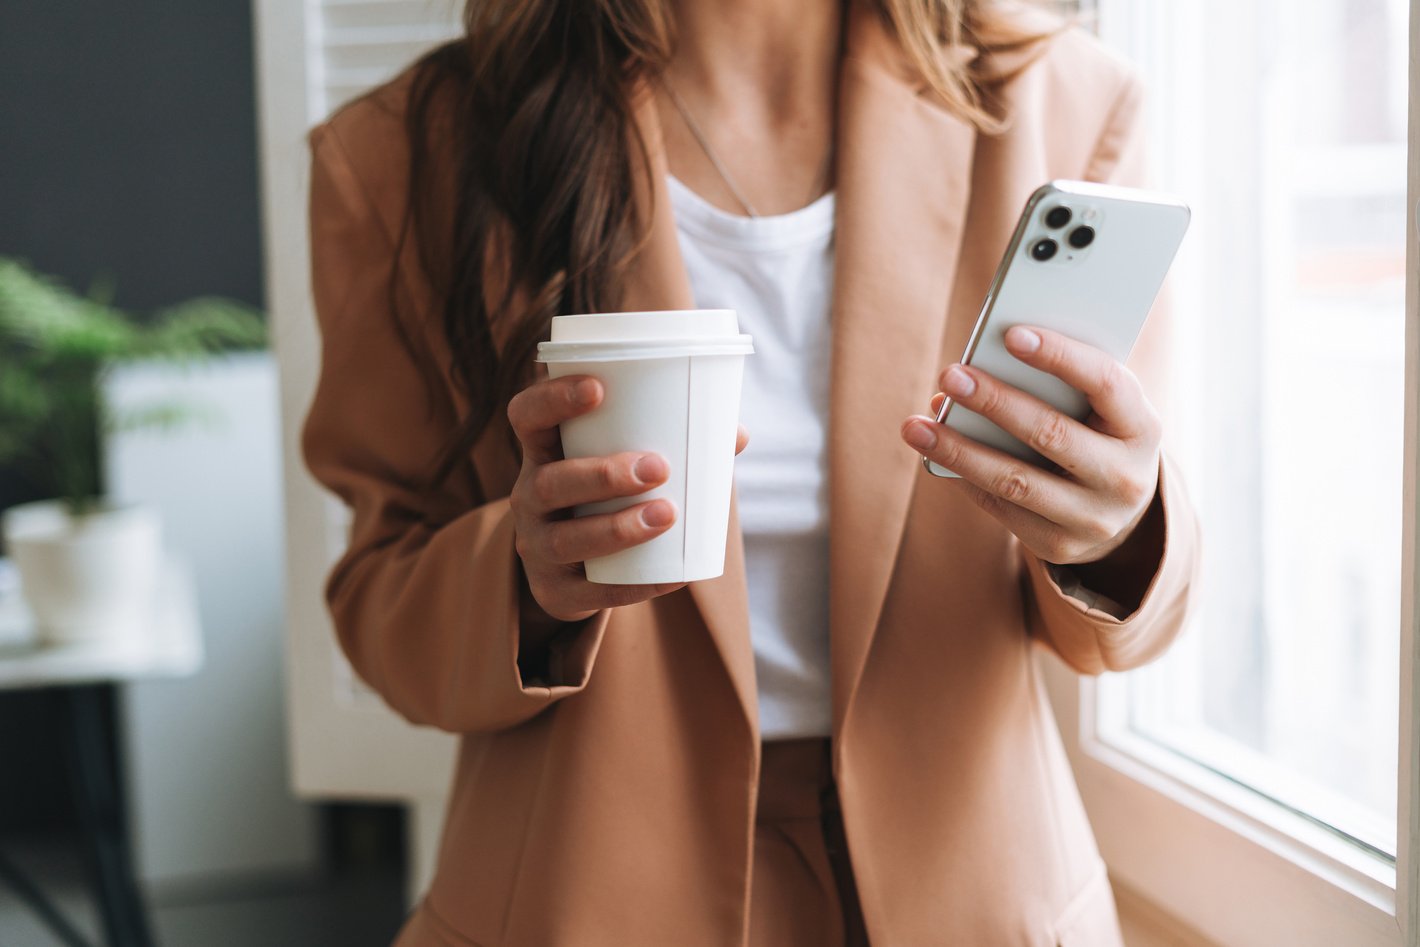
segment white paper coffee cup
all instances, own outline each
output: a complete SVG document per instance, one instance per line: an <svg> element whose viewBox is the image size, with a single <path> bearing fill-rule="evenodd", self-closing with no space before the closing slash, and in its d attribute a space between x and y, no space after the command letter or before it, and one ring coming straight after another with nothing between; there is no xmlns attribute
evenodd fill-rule
<svg viewBox="0 0 1420 947"><path fill-rule="evenodd" d="M589 581L604 584L644 584L698 581L723 574L744 358L753 352L751 337L741 334L733 310L687 310L564 316L552 319L551 340L538 345L538 361L545 363L552 378L586 373L602 380L605 399L594 411L560 425L564 455L568 458L603 456L625 451L658 452L670 464L668 481L641 495L577 507L576 516L612 512L656 498L670 499L678 510L676 523L666 532L644 544L584 563Z"/></svg>

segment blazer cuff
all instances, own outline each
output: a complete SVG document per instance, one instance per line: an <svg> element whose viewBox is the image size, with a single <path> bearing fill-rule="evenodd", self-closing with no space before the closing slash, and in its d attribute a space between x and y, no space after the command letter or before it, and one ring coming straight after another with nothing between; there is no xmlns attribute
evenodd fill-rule
<svg viewBox="0 0 1420 947"><path fill-rule="evenodd" d="M501 625L493 639L499 644L491 653L475 646L466 648L449 697L455 710L452 727L442 720L435 724L461 733L503 729L524 722L557 701L581 691L587 684L608 622L609 610L603 610L581 623L567 627L549 645L547 679L526 679L519 663L522 641L520 564L514 547L513 519L506 497L489 505L502 508L489 545L499 553L486 556L471 565L502 590L501 600L466 601L466 613L472 619L457 633L471 640L479 636L479 625L501 616Z"/></svg>
<svg viewBox="0 0 1420 947"><path fill-rule="evenodd" d="M1127 620L1130 610L1113 599L1086 587L1072 568L1067 565L1043 562L1049 577L1061 593L1081 605L1087 614L1091 611L1102 612L1119 621Z"/></svg>
<svg viewBox="0 0 1420 947"><path fill-rule="evenodd" d="M568 623L539 648L546 652L531 669L523 665L523 594L525 586L521 563L513 545L513 519L510 511L503 524L506 535L505 548L508 573L502 584L511 593L506 611L510 619L506 627L504 656L501 661L517 695L516 701L536 710L582 690L588 682L610 618L612 609L603 609L578 622ZM514 712L518 718L525 718L525 712ZM498 502L506 504L506 498Z"/></svg>
<svg viewBox="0 0 1420 947"><path fill-rule="evenodd" d="M1069 570L1055 569L1034 555L1024 556L1029 590L1039 624L1037 631L1069 664L1086 673L1126 669L1142 665L1162 652L1182 626L1190 599L1189 588L1196 583L1199 544L1197 522L1173 461L1165 453L1161 459L1158 489L1164 518L1164 544L1160 561L1137 608L1129 613L1116 602L1083 588Z"/></svg>
<svg viewBox="0 0 1420 947"><path fill-rule="evenodd" d="M520 578L514 546L513 519L505 497L470 511L435 530L430 540L397 556L364 560L360 574L346 575L332 604L337 626L352 663L395 710L413 722L460 733L497 731L519 724L586 686L607 624L606 611L566 630L556 650L561 673L544 681L525 680L518 659L521 647Z"/></svg>
<svg viewBox="0 0 1420 947"><path fill-rule="evenodd" d="M531 679L525 681L524 687L544 687L554 696L575 693L586 685L610 619L611 609L602 609L586 619L570 624L547 644L546 679Z"/></svg>

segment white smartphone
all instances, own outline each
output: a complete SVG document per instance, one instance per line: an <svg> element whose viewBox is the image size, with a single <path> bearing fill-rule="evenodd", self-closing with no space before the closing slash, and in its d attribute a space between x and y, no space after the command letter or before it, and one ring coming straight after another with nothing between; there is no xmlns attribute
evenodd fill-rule
<svg viewBox="0 0 1420 947"><path fill-rule="evenodd" d="M1188 226L1191 210L1181 201L1166 194L1084 182L1056 180L1041 187L1030 196L993 280L961 360L1081 421L1090 413L1085 396L1053 376L1024 364L1006 351L1003 335L1010 326L1024 324L1050 329L1104 351L1122 362L1129 356ZM945 400L936 420L982 443L1039 466L1046 463L1033 449L980 415ZM923 463L936 477L958 476L924 457Z"/></svg>

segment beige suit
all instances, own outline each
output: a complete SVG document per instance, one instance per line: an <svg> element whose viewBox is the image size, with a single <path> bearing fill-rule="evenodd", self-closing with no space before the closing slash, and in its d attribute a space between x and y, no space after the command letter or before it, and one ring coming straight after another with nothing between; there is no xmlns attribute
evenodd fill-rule
<svg viewBox="0 0 1420 947"><path fill-rule="evenodd" d="M1002 136L981 135L922 95L878 21L854 9L841 72L830 434L831 612L834 766L862 909L874 945L1114 945L1120 941L1111 893L1032 656L1042 644L1084 673L1134 667L1160 654L1181 627L1197 568L1196 523L1176 473L1166 461L1159 484L1167 523L1165 554L1140 608L1120 621L1065 595L1044 567L952 483L930 478L897 434L905 416L925 410L938 372L960 354L1024 198L1044 180L1063 177L1132 182L1139 170L1138 86L1125 67L1083 34L1067 33L1003 88L1014 122ZM465 403L450 381L448 351L412 246L396 255L408 166L402 126L407 76L344 110L313 132L312 227L315 297L324 339L322 376L303 442L312 473L355 508L352 542L327 591L342 645L361 675L407 718L463 734L436 879L400 939L410 945L737 945L745 936L758 760L756 693L738 520L734 520L724 576L643 604L603 613L558 648L558 681L524 682L517 667L519 568L507 495L518 471L502 428L486 434L463 469L437 492L420 484ZM624 309L673 309L692 305L664 183L664 151L650 98L637 113L655 162L653 230L627 281ZM1157 378L1162 324L1152 324L1133 361L1146 383ZM401 332L389 303L391 277L411 316ZM473 468L492 501L477 505Z"/></svg>

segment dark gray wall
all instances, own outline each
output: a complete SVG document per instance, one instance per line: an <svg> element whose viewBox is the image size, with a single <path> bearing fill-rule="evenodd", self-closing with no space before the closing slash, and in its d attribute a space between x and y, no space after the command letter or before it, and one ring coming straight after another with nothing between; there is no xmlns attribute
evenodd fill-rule
<svg viewBox="0 0 1420 947"><path fill-rule="evenodd" d="M98 277L113 280L119 304L142 311L200 294L222 294L260 305L262 299L251 15L248 0L3 0L0 4L0 254L18 256L84 290Z"/></svg>
<svg viewBox="0 0 1420 947"><path fill-rule="evenodd" d="M83 290L99 279L113 281L118 304L141 312L197 295L218 294L262 304L251 12L248 0L0 0L0 255L17 256ZM0 695L0 758L25 760L25 781L0 779L0 833L21 829L36 830L70 817L55 736L48 694ZM0 508L37 496L35 488L0 468Z"/></svg>
<svg viewBox="0 0 1420 947"><path fill-rule="evenodd" d="M247 0L124 0L0 0L0 255L16 256L84 291L100 280L113 283L118 304L142 312L197 295L220 294L260 306L262 297L251 10ZM0 508L30 497L33 489L0 469Z"/></svg>

